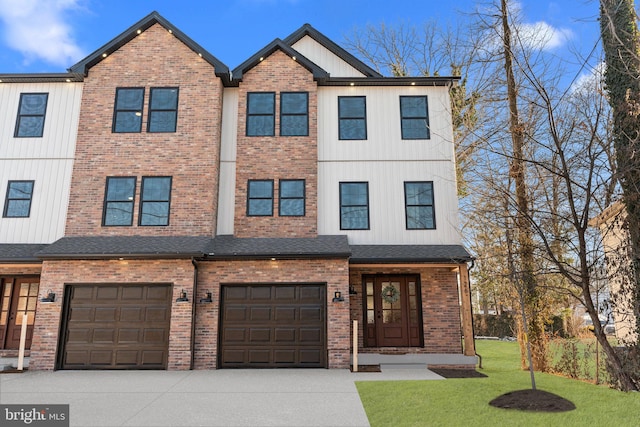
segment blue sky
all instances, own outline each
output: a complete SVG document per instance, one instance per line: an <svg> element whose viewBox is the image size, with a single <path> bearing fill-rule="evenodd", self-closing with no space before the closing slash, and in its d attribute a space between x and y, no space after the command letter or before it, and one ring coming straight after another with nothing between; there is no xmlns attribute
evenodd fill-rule
<svg viewBox="0 0 640 427"><path fill-rule="evenodd" d="M284 38L305 23L310 24L339 44L357 28L384 23L391 25L401 22L419 25L433 19L455 26L460 12L472 12L478 7L486 5L488 1L460 0L450 2L415 0L182 0L0 0L0 74L15 73L62 72L116 36L150 12L155 10L232 69L277 37ZM589 53L598 39L598 2L594 0L520 0L517 5L522 10L525 22L533 33L543 30L552 35L547 48L562 56L571 49Z"/></svg>

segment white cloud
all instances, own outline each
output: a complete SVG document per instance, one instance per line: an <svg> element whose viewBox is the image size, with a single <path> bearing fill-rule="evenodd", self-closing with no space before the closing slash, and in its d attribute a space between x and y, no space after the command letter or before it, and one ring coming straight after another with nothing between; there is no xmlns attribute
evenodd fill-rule
<svg viewBox="0 0 640 427"><path fill-rule="evenodd" d="M6 45L13 49L21 52L25 57L26 63L39 59L51 64L67 67L72 65L84 56L83 52L74 39L66 12L79 9L81 0L0 0L0 18L3 22L3 40Z"/></svg>
<svg viewBox="0 0 640 427"><path fill-rule="evenodd" d="M518 26L518 33L521 43L528 47L538 48L544 50L551 50L562 46L573 37L573 33L570 29L564 28L556 28L543 21L532 23L525 23Z"/></svg>
<svg viewBox="0 0 640 427"><path fill-rule="evenodd" d="M574 93L583 91L592 92L597 91L602 89L604 82L604 73L606 69L606 64L602 60L593 68L579 75L569 90Z"/></svg>

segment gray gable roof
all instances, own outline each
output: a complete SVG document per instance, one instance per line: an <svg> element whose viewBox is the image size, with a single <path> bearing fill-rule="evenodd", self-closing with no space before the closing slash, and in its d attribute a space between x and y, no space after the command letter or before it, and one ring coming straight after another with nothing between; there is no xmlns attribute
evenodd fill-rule
<svg viewBox="0 0 640 427"><path fill-rule="evenodd" d="M143 32L155 24L159 24L169 31L177 38L197 54L200 55L215 68L216 75L222 78L225 83L228 83L230 78L228 67L164 18L158 12L154 11L127 29L119 35L70 68L68 69L72 73L76 73L87 75L89 69L104 59L103 54L109 55L117 50L138 36L138 31Z"/></svg>
<svg viewBox="0 0 640 427"><path fill-rule="evenodd" d="M209 258L220 258L224 259L241 257L248 258L269 258L273 257L282 258L329 258L342 257L347 258L351 253L346 235L327 236L327 235L310 238L239 238L229 235L215 237L205 250L205 255Z"/></svg>
<svg viewBox="0 0 640 427"><path fill-rule="evenodd" d="M279 39L275 39L232 71L232 77L235 82L242 80L244 74L252 68L259 64L262 60L272 54L277 50L281 51L310 71L313 75L314 79L319 80L328 78L329 74L324 70L301 54L290 46Z"/></svg>
<svg viewBox="0 0 640 427"><path fill-rule="evenodd" d="M462 245L351 245L352 255L350 259L350 263L387 263L404 262L427 263L458 263L471 261L473 258Z"/></svg>
<svg viewBox="0 0 640 427"><path fill-rule="evenodd" d="M36 254L43 259L95 259L126 258L152 258L156 259L177 258L188 258L202 256L204 248L212 238L204 236L98 236L96 237L65 237L53 243Z"/></svg>
<svg viewBox="0 0 640 427"><path fill-rule="evenodd" d="M0 262L27 263L41 263L40 259L35 254L49 245L45 244L0 244Z"/></svg>
<svg viewBox="0 0 640 427"><path fill-rule="evenodd" d="M284 39L284 42L290 46L294 44L305 36L308 36L312 38L334 54L339 57L361 73L368 77L383 77L382 75L361 61L314 28L309 24L307 23Z"/></svg>

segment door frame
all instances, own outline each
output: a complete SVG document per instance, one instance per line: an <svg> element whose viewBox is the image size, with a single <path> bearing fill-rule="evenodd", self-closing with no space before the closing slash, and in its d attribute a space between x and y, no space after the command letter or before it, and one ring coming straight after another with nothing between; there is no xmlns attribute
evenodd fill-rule
<svg viewBox="0 0 640 427"><path fill-rule="evenodd" d="M11 322L15 320L11 316L13 310L16 317L18 315L16 305L19 304L19 298L20 298L18 285L25 282L30 283L38 283L38 290L35 295L36 301L36 306L33 312L33 324L27 327L27 339L25 345L25 350L29 350L32 342L35 319L37 315L38 302L37 300L39 292L40 282L40 275L7 275L5 276L0 276L0 304L4 304L4 289L5 285L9 280L12 283L8 306L6 324L0 327L4 329L4 333L0 342L0 350L18 350L20 346L8 348L7 344L9 340L9 333L13 328L18 326L11 326Z"/></svg>
<svg viewBox="0 0 640 427"><path fill-rule="evenodd" d="M363 331L363 343L364 347L374 348L397 347L405 347L420 348L424 347L424 331L422 301L420 275L419 273L394 273L390 274L362 274L362 295ZM413 279L416 286L416 301L417 325L412 326L417 328L418 340L414 345L410 345L411 341L410 332L412 325L410 319L410 306L407 293L401 298L405 298L403 305L406 311L401 314L406 323L405 326L407 334L407 345L399 346L395 345L391 346L380 345L379 338L380 331L378 329L378 314L375 307L374 310L374 322L373 326L376 338L372 340L369 339L368 332L369 327L367 309L367 290L366 285L368 280L372 280L374 287L374 306L377 307L376 297L380 295L376 291L378 281L385 278L391 280L395 278L404 278L405 288L408 288L408 282Z"/></svg>

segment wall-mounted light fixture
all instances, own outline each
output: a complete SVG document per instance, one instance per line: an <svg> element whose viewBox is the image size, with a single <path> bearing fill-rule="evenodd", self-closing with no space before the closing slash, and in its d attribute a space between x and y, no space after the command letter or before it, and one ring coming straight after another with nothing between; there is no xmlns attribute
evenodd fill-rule
<svg viewBox="0 0 640 427"><path fill-rule="evenodd" d="M206 292L206 297L200 299L200 303L212 303L212 293L209 291Z"/></svg>
<svg viewBox="0 0 640 427"><path fill-rule="evenodd" d="M357 293L355 286L356 285L351 284L349 288L349 294L352 295L356 295Z"/></svg>
<svg viewBox="0 0 640 427"><path fill-rule="evenodd" d="M340 291L336 291L334 294L334 298L333 298L332 302L343 302L344 300Z"/></svg>
<svg viewBox="0 0 640 427"><path fill-rule="evenodd" d="M47 292L47 296L42 298L41 301L42 302L46 303L50 303L55 301L55 293L50 290Z"/></svg>
<svg viewBox="0 0 640 427"><path fill-rule="evenodd" d="M183 289L180 294L180 295L176 300L176 302L187 302L190 300L187 298L187 294L185 290Z"/></svg>

